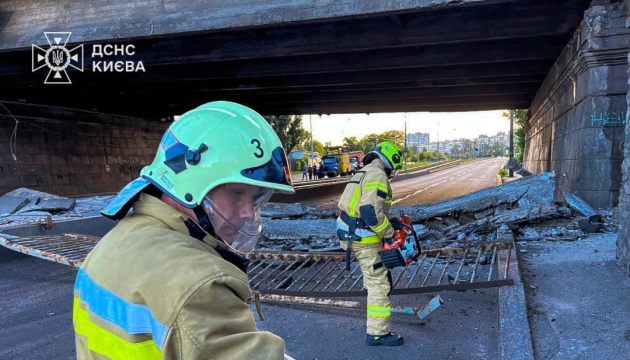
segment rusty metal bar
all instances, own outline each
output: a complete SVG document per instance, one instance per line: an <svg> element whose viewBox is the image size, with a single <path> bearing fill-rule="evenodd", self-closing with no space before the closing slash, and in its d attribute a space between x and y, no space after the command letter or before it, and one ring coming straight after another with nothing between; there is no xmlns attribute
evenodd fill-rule
<svg viewBox="0 0 630 360"><path fill-rule="evenodd" d="M467 257L469 250L468 248L467 248L464 253L456 274L455 278L453 282L456 284L459 282L460 274Z"/></svg>
<svg viewBox="0 0 630 360"><path fill-rule="evenodd" d="M312 274L310 278L306 280L300 288L298 288L298 291L305 287L311 279L312 280L315 276L316 276L326 267L329 262L333 260L332 258L328 258L324 264L319 268L320 269L313 274Z"/></svg>
<svg viewBox="0 0 630 360"><path fill-rule="evenodd" d="M319 258L315 260L314 264L311 265L314 266L315 266L323 259ZM295 283L296 282L292 283L288 286L287 285L286 290L289 290ZM304 261L303 263L304 267L308 262L306 261ZM305 275L308 270L308 269L305 268ZM294 275L289 275L292 276Z"/></svg>
<svg viewBox="0 0 630 360"><path fill-rule="evenodd" d="M348 279L351 279L354 273L360 269L360 267L359 266L355 266L354 268L346 278L339 284L335 290L340 290L341 287L346 283Z"/></svg>
<svg viewBox="0 0 630 360"><path fill-rule="evenodd" d="M439 259L440 254L439 251L437 255L434 259L426 275L425 276L421 285L422 287L425 286L426 282L428 279L428 278L436 264L438 259Z"/></svg>
<svg viewBox="0 0 630 360"><path fill-rule="evenodd" d="M393 287L396 287L402 277L406 271L409 267L411 265L407 264L406 264L401 271L394 282Z"/></svg>
<svg viewBox="0 0 630 360"><path fill-rule="evenodd" d="M478 251L473 268L472 274L471 276L470 283L473 283L476 275L477 270L480 260L482 252L483 251Z"/></svg>
<svg viewBox="0 0 630 360"><path fill-rule="evenodd" d="M265 267L261 272L257 274L253 277L249 279L250 283L262 274L279 260L280 259L275 259ZM254 288L256 287L255 285Z"/></svg>
<svg viewBox="0 0 630 360"><path fill-rule="evenodd" d="M451 252L446 260L445 258L445 265L441 273L437 282L437 285L440 285L449 266L450 265L453 254Z"/></svg>
<svg viewBox="0 0 630 360"><path fill-rule="evenodd" d="M325 273L324 277L315 283L311 289L312 290L313 290L319 286L334 269L335 271L335 269L340 262L342 260L336 260L333 266L330 267L330 271L329 269L328 272Z"/></svg>
<svg viewBox="0 0 630 360"><path fill-rule="evenodd" d="M510 256L512 249L512 245L511 243L507 251L507 256L505 269L503 279L507 279L509 270L511 256Z"/></svg>
<svg viewBox="0 0 630 360"><path fill-rule="evenodd" d="M257 288L259 284L273 275L273 271L271 271L271 272L252 287ZM273 283L275 279L276 279L285 271L280 272L280 273L270 280L270 283ZM288 259L283 259L285 260L281 260L281 263L276 267L282 267L287 260L288 262ZM287 269L291 266L289 265L288 267L287 265Z"/></svg>
<svg viewBox="0 0 630 360"><path fill-rule="evenodd" d="M495 247L493 250L491 259L491 263L489 269L487 281L490 281L492 278L493 268L496 263L497 248Z"/></svg>
<svg viewBox="0 0 630 360"><path fill-rule="evenodd" d="M415 278L422 266L422 265L427 257L427 254L423 254L423 256L420 262L417 266L416 269L412 275L412 276L405 286L405 288L409 288L410 285Z"/></svg>

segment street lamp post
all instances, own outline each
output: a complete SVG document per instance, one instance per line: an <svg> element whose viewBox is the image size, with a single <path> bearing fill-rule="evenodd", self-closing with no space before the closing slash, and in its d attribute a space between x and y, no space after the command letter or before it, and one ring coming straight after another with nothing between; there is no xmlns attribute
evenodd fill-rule
<svg viewBox="0 0 630 360"><path fill-rule="evenodd" d="M513 126L514 114L514 110L510 110L509 112L510 116L510 122L509 143L509 159L512 160L514 156L513 140L514 132ZM509 172L509 177L513 177L513 171L510 167Z"/></svg>
<svg viewBox="0 0 630 360"><path fill-rule="evenodd" d="M311 148L309 158L311 167L312 166L314 166L313 155L314 150L313 145L313 140L312 121L312 116L313 115L309 114L310 131L311 137Z"/></svg>
<svg viewBox="0 0 630 360"><path fill-rule="evenodd" d="M440 155L439 138L439 128L440 124L438 121L437 126L438 124L437 135L437 161L439 164L440 160Z"/></svg>

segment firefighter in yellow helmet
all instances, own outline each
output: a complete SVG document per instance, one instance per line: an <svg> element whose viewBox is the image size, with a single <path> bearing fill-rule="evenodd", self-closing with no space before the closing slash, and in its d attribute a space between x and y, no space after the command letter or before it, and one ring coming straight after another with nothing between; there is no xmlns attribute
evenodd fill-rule
<svg viewBox="0 0 630 360"><path fill-rule="evenodd" d="M338 206L341 211L337 221L337 232L341 242L341 247L352 252L359 263L364 277L364 286L367 290L367 334L366 345L371 346L400 346L403 342L403 337L390 331L391 309L391 301L389 296L392 286L390 270L382 265L379 253L383 242L391 240L395 230L403 227L400 219L388 213L392 200L392 191L389 181L402 167L403 155L393 141L384 141L377 144L373 151L369 152L364 159L364 167L352 177L341 196Z"/></svg>
<svg viewBox="0 0 630 360"><path fill-rule="evenodd" d="M167 129L159 145L154 161L142 170L139 178L128 184L102 211L102 215L120 221L95 247L79 269L74 289L73 321L78 359L284 359L284 340L270 333L258 331L249 305L252 295L246 271L249 260L241 253L254 246L261 231L260 208L275 192L294 193L284 150L277 135L261 115L244 106L232 102L218 101L205 104L184 114Z"/></svg>

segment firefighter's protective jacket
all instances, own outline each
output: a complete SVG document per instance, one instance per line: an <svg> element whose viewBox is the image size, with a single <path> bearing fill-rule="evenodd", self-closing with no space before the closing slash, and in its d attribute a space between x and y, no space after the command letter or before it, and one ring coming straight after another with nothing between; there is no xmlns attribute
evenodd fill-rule
<svg viewBox="0 0 630 360"><path fill-rule="evenodd" d="M375 243L377 247L381 245L381 239L393 238L394 230L389 221L392 216L389 212L392 200L392 190L386 174L383 162L379 159L375 159L364 167L353 176L346 187L340 199L338 207L351 218L360 219L359 224L366 224L367 227L358 226L354 233L364 239L354 244L368 243ZM348 232L350 224L340 216L337 220L338 229ZM375 239L377 241L365 241L366 238Z"/></svg>
<svg viewBox="0 0 630 360"><path fill-rule="evenodd" d="M126 217L96 245L79 270L74 290L73 318L78 359L284 359L284 340L270 333L258 331L249 304L252 294L246 273L239 268L246 260L230 250L228 246L204 232L183 214L156 198L142 193L139 200L134 203L134 214Z"/></svg>

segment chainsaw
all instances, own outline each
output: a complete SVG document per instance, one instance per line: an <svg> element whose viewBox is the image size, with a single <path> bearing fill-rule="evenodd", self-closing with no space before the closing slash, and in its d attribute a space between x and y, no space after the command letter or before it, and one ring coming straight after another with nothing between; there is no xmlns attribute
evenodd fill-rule
<svg viewBox="0 0 630 360"><path fill-rule="evenodd" d="M403 229L395 230L394 236L392 240L384 243L382 250L379 253L381 257L383 266L384 266L390 269L400 266L406 266L417 260L421 252L420 245L417 234L411 223L410 217L401 213L399 218L403 224Z"/></svg>

